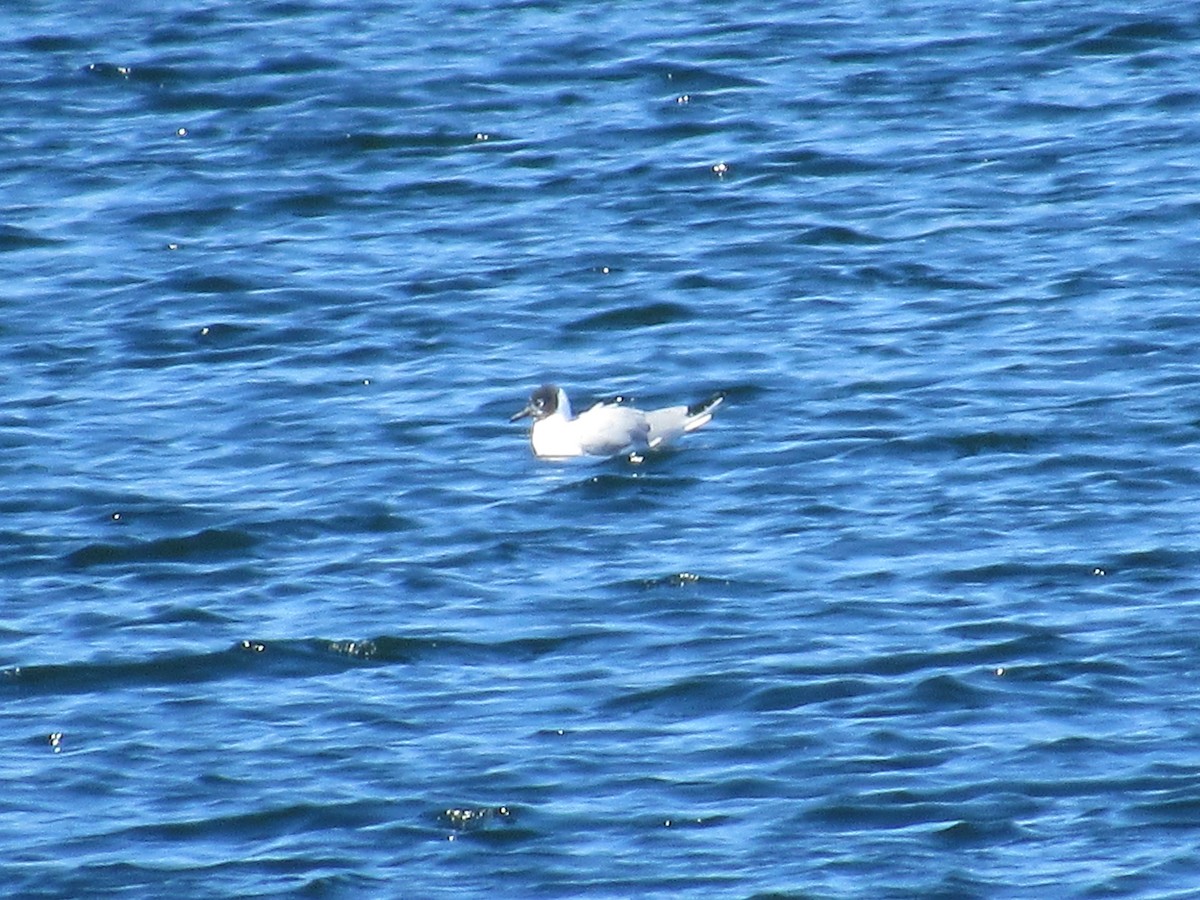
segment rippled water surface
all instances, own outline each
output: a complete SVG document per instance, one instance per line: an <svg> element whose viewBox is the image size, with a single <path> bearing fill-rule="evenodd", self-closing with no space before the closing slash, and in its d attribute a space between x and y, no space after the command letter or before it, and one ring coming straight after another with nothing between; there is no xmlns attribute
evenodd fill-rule
<svg viewBox="0 0 1200 900"><path fill-rule="evenodd" d="M1200 16L1189 4L1017 3L566 3L203 2L172 11L161 4L21 0L0 14L5 103L0 104L0 722L0 880L11 897L403 896L844 898L1191 897L1200 889L1200 306ZM651 407L728 392L714 424L641 464L553 465L532 458L525 427L507 422L542 381L562 383L577 402L622 392Z"/></svg>

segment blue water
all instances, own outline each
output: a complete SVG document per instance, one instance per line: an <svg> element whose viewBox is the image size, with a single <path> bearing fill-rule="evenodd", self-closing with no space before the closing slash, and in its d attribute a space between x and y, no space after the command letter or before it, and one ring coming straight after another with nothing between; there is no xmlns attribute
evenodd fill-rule
<svg viewBox="0 0 1200 900"><path fill-rule="evenodd" d="M1192 5L1052 2L749 3L208 1L189 5L21 0L0 11L0 384L0 883L9 897L391 896L844 898L1193 897L1200 888L1200 104L1200 15ZM640 465L563 466L536 461L514 413L548 379L584 401L620 392L653 406L729 392L714 424Z"/></svg>

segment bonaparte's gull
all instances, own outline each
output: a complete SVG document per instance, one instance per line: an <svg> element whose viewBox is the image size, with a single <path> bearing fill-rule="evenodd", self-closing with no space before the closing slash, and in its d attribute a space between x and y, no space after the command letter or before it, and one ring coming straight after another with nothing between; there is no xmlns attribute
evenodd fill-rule
<svg viewBox="0 0 1200 900"><path fill-rule="evenodd" d="M676 406L644 411L623 404L623 397L600 402L575 417L565 391L549 383L534 391L526 407L511 417L512 422L530 415L534 420L531 432L532 450L538 457L557 459L581 457L609 457L628 454L636 461L644 451L656 449L680 435L696 430L711 421L714 410L724 401L724 393L718 393L703 401L689 406Z"/></svg>

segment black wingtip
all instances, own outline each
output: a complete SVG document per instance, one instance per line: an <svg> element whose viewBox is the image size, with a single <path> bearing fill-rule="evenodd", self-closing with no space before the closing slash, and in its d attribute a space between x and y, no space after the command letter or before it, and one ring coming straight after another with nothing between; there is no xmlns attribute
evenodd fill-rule
<svg viewBox="0 0 1200 900"><path fill-rule="evenodd" d="M724 401L726 395L726 391L719 391L706 399L697 403L690 405L687 410L688 417L699 415L714 408Z"/></svg>

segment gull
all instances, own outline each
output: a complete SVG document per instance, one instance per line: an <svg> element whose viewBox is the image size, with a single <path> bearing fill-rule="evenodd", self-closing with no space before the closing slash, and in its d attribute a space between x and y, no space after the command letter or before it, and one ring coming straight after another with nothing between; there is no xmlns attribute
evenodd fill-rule
<svg viewBox="0 0 1200 900"><path fill-rule="evenodd" d="M558 459L628 455L633 462L641 462L644 451L657 449L680 435L697 430L712 420L714 410L724 401L725 393L718 393L701 402L646 411L625 405L623 396L597 403L579 415L574 417L566 392L556 385L546 384L535 390L525 408L511 417L510 422L532 416L531 443L534 454L540 458Z"/></svg>

